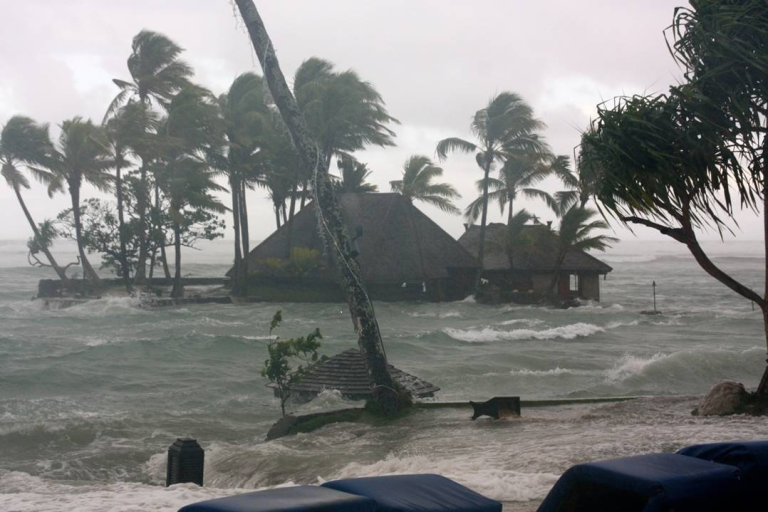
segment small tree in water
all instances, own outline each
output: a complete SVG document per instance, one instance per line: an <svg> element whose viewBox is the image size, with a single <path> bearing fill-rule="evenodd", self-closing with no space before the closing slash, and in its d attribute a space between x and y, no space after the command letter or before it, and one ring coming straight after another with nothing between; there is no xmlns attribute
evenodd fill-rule
<svg viewBox="0 0 768 512"><path fill-rule="evenodd" d="M277 337L269 343L267 347L269 356L265 361L264 366L261 371L261 375L277 386L280 402L282 416L285 417L285 405L290 396L290 389L292 385L298 383L309 371L315 363L325 358L320 358L318 352L320 345L319 340L323 338L317 327L314 331L303 337L281 340ZM277 310L270 323L270 339L273 332L282 322L282 312ZM296 368L292 368L292 361L300 361L305 364L299 364Z"/></svg>

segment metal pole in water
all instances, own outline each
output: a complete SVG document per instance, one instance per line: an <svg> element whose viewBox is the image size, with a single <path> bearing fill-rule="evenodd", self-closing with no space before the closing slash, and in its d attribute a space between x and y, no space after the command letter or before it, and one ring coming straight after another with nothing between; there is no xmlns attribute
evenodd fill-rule
<svg viewBox="0 0 768 512"><path fill-rule="evenodd" d="M653 290L653 307L655 313L657 311L656 306L656 284L654 279L652 286Z"/></svg>

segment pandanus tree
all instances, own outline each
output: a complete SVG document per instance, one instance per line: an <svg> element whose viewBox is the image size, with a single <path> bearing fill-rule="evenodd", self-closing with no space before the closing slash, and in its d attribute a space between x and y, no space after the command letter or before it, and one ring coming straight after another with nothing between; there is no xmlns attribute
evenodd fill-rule
<svg viewBox="0 0 768 512"><path fill-rule="evenodd" d="M352 158L341 158L337 160L337 166L340 172L340 178L336 183L338 193L369 193L378 191L377 185L368 183L367 180L372 172L365 163L362 163Z"/></svg>
<svg viewBox="0 0 768 512"><path fill-rule="evenodd" d="M623 222L645 226L684 244L697 262L708 274L761 309L768 345L768 276L762 295L724 271L711 260L698 241L697 232L708 227L726 231L736 206L762 210L766 239L766 266L768 270L768 166L766 118L768 111L768 12L762 0L727 1L717 0L691 1L691 8L675 9L669 46L673 56L683 68L685 81L665 95L621 98L612 105L601 105L596 119L582 137L580 172L589 174L589 182L596 184L595 199L600 207ZM768 371L767 367L757 389L757 396L764 404L768 399Z"/></svg>
<svg viewBox="0 0 768 512"><path fill-rule="evenodd" d="M415 155L408 158L404 165L402 179L390 182L391 190L404 196L411 201L417 200L431 205L443 211L454 214L460 213L459 209L454 205L453 200L462 197L452 185L445 183L435 183L434 180L442 176L444 169L434 164L427 156Z"/></svg>
<svg viewBox="0 0 768 512"><path fill-rule="evenodd" d="M103 130L89 120L76 117L62 123L58 145L52 151L44 166L52 173L48 186L48 191L51 196L58 192L66 191L70 194L77 246L85 278L98 283L100 279L87 258L81 222L81 206L80 197L82 185L87 182L103 192L111 189L113 178L108 172L111 164Z"/></svg>
<svg viewBox="0 0 768 512"><path fill-rule="evenodd" d="M215 182L214 167L209 159L224 142L224 125L216 100L210 92L198 86L190 85L180 91L168 106L168 114L161 124L159 132L165 151L157 166L156 175L157 182L170 204L169 214L173 226L175 254L175 270L172 297L183 297L181 277L181 261L182 233L185 223L185 208L208 211L219 213L226 211L226 207L213 197L212 192L226 190Z"/></svg>
<svg viewBox="0 0 768 512"><path fill-rule="evenodd" d="M327 165L322 164L329 161L319 140L315 140L294 96L288 86L277 59L274 47L267 33L263 22L252 0L235 0L249 34L271 93L294 143L302 164L313 170L312 186L315 199L315 206L321 232L334 256L342 278L358 340L373 387L373 399L387 415L397 414L401 407L401 394L390 373L377 320L361 274L359 264L352 255L349 238L344 225L339 204L334 192Z"/></svg>
<svg viewBox="0 0 768 512"><path fill-rule="evenodd" d="M478 253L479 269L483 268L488 205L489 179L491 171L503 167L510 153L534 154L544 152L546 147L535 132L545 127L542 122L535 118L532 109L519 95L509 92L502 92L491 99L486 107L476 112L470 125L470 130L478 142L472 142L456 137L444 139L438 143L436 151L439 159L444 160L451 153L456 151L475 154L476 163L483 173L481 220ZM482 272L478 272L475 285L475 294L479 290Z"/></svg>
<svg viewBox="0 0 768 512"><path fill-rule="evenodd" d="M34 221L21 193L22 189L30 189L30 183L22 170L25 166L37 179L45 183L50 182L50 175L38 167L46 162L52 147L50 139L48 125L41 125L29 118L21 116L14 116L4 125L0 134L0 172L6 183L12 189L29 224L40 251L44 253L50 265L64 285L68 282L65 270L59 265L50 251L50 244L46 242L48 237L43 237L39 227Z"/></svg>
<svg viewBox="0 0 768 512"><path fill-rule="evenodd" d="M176 93L188 85L193 72L191 67L179 58L184 49L162 34L142 29L133 39L132 50L127 62L128 69L131 76L131 81L115 79L112 81L121 89L106 112L105 120L112 116L124 104L132 100L138 101L149 107L156 105L166 109ZM139 188L137 195L137 205L139 220L140 243L139 258L136 271L136 282L143 283L146 279L146 262L148 255L148 240L149 232L147 220L150 199L148 170L152 160L141 158Z"/></svg>
<svg viewBox="0 0 768 512"><path fill-rule="evenodd" d="M247 204L247 190L257 184L263 183L264 175L264 146L270 136L272 112L268 108L265 98L267 90L262 77L252 73L244 73L236 78L226 93L219 96L218 102L223 118L226 136L226 146L223 157L223 164L230 186L232 201L232 215L235 234L234 271L234 292L238 295L247 294L247 257L250 250L249 243Z"/></svg>

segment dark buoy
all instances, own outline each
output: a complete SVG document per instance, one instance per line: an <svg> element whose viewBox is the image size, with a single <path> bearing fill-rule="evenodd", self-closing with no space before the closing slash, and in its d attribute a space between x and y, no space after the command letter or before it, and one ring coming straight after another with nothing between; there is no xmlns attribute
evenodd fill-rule
<svg viewBox="0 0 768 512"><path fill-rule="evenodd" d="M204 474L204 450L195 439L187 438L179 438L168 448L167 475L166 486L182 483L192 482L202 487Z"/></svg>

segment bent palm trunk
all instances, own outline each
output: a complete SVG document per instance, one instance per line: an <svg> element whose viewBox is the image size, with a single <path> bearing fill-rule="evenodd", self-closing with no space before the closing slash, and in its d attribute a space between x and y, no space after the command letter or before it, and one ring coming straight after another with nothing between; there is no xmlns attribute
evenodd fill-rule
<svg viewBox="0 0 768 512"><path fill-rule="evenodd" d="M480 288L484 266L484 257L485 237L487 220L488 202L488 181L491 163L489 158L484 167L483 194L483 205L481 218L480 237L478 251L478 257L479 269L475 280L474 295L477 296Z"/></svg>
<svg viewBox="0 0 768 512"><path fill-rule="evenodd" d="M41 247L41 249L45 255L54 271L55 271L62 283L62 287L66 288L69 283L69 279L66 275L65 270L61 267L58 264L48 247ZM40 233L38 228L31 216L30 212L28 210L18 187L14 186L13 188L18 201L31 228L36 239L40 239Z"/></svg>
<svg viewBox="0 0 768 512"><path fill-rule="evenodd" d="M118 224L120 248L120 257L121 273L127 290L131 292L130 275L130 271L127 258L127 248L125 228L123 199L123 185L120 167L116 167L116 194L118 217Z"/></svg>
<svg viewBox="0 0 768 512"><path fill-rule="evenodd" d="M82 229L79 204L79 188L75 187L70 187L70 192L72 203L73 213L75 226L76 240L83 270L83 278L98 283L100 279L87 258L83 244Z"/></svg>
<svg viewBox="0 0 768 512"><path fill-rule="evenodd" d="M400 397L389 370L380 332L371 301L365 289L357 261L350 254L349 241L345 231L340 209L327 170L323 164L326 160L313 138L282 73L271 41L258 12L252 0L235 0L247 28L270 90L283 119L290 132L292 140L304 164L316 169L316 181L314 185L316 214L324 223L323 228L329 244L336 255L335 261L342 276L352 318L358 337L359 347L364 356L368 373L373 384L373 397L385 414L394 415L400 411Z"/></svg>
<svg viewBox="0 0 768 512"><path fill-rule="evenodd" d="M148 240L147 217L147 167L146 163L143 159L140 171L140 176L139 191L137 201L139 220L139 255L134 280L137 285L142 285L146 284L146 262L148 255Z"/></svg>

